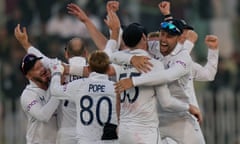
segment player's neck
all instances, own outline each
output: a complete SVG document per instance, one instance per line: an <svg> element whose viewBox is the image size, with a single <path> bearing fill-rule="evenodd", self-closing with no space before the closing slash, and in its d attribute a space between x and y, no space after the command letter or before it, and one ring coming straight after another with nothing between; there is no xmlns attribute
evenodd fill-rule
<svg viewBox="0 0 240 144"><path fill-rule="evenodd" d="M40 82L38 81L34 81L35 84L40 88L44 90L47 90L49 86L49 83Z"/></svg>

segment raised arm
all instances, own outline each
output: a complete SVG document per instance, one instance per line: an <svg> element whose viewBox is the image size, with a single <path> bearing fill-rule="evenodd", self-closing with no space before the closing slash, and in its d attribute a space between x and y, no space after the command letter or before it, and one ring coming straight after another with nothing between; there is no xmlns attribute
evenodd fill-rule
<svg viewBox="0 0 240 144"><path fill-rule="evenodd" d="M27 53L31 53L39 57L43 57L43 60L42 61L45 67L48 67L49 62L50 64L51 59L49 58L37 49L38 48L33 47L31 43L29 42L26 27L23 27L22 31L21 28L20 24L18 24L15 28L15 29L14 33L16 38L25 50Z"/></svg>
<svg viewBox="0 0 240 144"><path fill-rule="evenodd" d="M20 24L16 24L18 25L15 27L14 33L15 37L25 50L27 52L30 47L32 46L28 39L28 36L26 28L27 27L23 27L21 31L21 29L20 26L21 28Z"/></svg>
<svg viewBox="0 0 240 144"><path fill-rule="evenodd" d="M214 80L217 70L218 60L219 56L218 43L219 45L218 38L218 37L214 35L207 35L205 38L205 44L207 45L208 49L208 56L206 65L204 67L194 62L192 66L192 73L194 80L199 81L210 81Z"/></svg>
<svg viewBox="0 0 240 144"><path fill-rule="evenodd" d="M110 39L111 40L108 40L107 44L103 51L107 53L109 56L109 58L112 54L114 52L118 51L118 47L117 43L119 38L118 38L119 36L120 22L118 17L115 12L111 11L109 11L108 14L107 19L104 20L106 24L109 28L111 30Z"/></svg>
<svg viewBox="0 0 240 144"><path fill-rule="evenodd" d="M107 42L107 38L99 31L89 18L83 10L77 5L73 3L71 3L67 5L68 13L72 14L73 15L79 19L80 21L84 23L88 30L91 36L91 37L98 48L98 49L103 50L105 47Z"/></svg>
<svg viewBox="0 0 240 144"><path fill-rule="evenodd" d="M170 6L171 6L169 1L164 1L160 2L158 6L161 13L164 17L164 20L172 19L173 18L170 11Z"/></svg>

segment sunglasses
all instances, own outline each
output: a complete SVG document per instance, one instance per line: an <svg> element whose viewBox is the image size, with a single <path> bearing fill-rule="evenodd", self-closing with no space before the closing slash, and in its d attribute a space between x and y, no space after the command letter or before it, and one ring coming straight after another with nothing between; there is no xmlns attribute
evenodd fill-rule
<svg viewBox="0 0 240 144"><path fill-rule="evenodd" d="M181 34L181 30L180 32L179 28L177 28L174 24L166 22L162 22L161 25L161 29L166 29L170 31L171 32Z"/></svg>

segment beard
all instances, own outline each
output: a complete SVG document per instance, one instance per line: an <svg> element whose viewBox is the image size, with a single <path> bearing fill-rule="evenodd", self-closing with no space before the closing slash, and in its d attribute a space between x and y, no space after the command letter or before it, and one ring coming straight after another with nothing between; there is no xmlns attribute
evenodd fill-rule
<svg viewBox="0 0 240 144"><path fill-rule="evenodd" d="M33 81L34 81L41 84L48 86L50 81L50 77L43 78L39 77L33 77Z"/></svg>

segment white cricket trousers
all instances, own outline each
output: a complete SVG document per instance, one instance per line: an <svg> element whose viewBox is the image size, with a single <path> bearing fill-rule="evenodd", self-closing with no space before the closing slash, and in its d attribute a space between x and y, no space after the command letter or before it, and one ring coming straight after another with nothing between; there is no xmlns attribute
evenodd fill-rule
<svg viewBox="0 0 240 144"><path fill-rule="evenodd" d="M60 128L58 131L57 135L56 144L77 144L78 141L76 135L76 129L75 127L73 128Z"/></svg>
<svg viewBox="0 0 240 144"><path fill-rule="evenodd" d="M161 139L159 128L153 128L141 127L121 126L121 123L119 126L119 140L120 144L162 144Z"/></svg>
<svg viewBox="0 0 240 144"><path fill-rule="evenodd" d="M163 144L205 144L205 141L199 124L196 120L190 116L188 116L173 122L170 122L167 124L166 125L160 124L160 131L162 139ZM172 138L174 140L171 140ZM160 122L161 124L161 119ZM171 139L169 139L170 137Z"/></svg>
<svg viewBox="0 0 240 144"><path fill-rule="evenodd" d="M76 144L120 144L118 140L105 140L103 141L80 141Z"/></svg>

